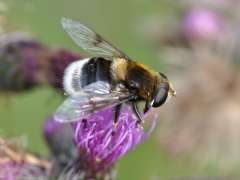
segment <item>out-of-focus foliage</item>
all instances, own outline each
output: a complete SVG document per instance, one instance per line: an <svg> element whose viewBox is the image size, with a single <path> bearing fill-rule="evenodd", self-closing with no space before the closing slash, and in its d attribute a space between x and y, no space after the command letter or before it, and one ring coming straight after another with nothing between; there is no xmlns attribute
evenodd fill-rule
<svg viewBox="0 0 240 180"><path fill-rule="evenodd" d="M154 44L160 44L162 55L168 63L169 73L171 73L178 93L176 101L164 109L164 116L159 133L161 145L171 154L175 157L188 158L200 167L210 167L220 174L238 174L236 170L240 162L238 150L240 148L239 133L240 116L239 91L239 32L239 10L235 7L237 2L228 1L212 2L184 1L180 8L181 16L177 17L172 17L173 20L163 25L170 27L178 27L172 31L157 31L149 37L157 37L151 39Z"/></svg>

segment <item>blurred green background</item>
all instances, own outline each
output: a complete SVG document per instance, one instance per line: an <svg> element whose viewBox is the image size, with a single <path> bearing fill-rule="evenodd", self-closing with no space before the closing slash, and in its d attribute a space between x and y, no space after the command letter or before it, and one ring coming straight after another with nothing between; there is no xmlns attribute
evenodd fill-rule
<svg viewBox="0 0 240 180"><path fill-rule="evenodd" d="M7 14L8 20L13 29L20 31L29 32L42 42L54 47L63 47L84 53L70 39L60 26L60 17L69 17L77 20L93 28L114 44L125 52L131 57L147 64L159 71L164 71L158 56L158 50L156 49L141 36L141 28L143 21L148 15L157 14L164 19L166 13L174 10L174 7L170 6L165 2L150 0L123 0L119 1L105 0L90 0L86 1L80 0L36 0L32 1L28 0L10 0ZM44 121L57 107L63 99L49 87L41 87L18 95L8 94L10 95L2 94L0 102L0 125L2 135L12 137L26 135L28 139L28 146L32 151L40 153L47 153L47 149L42 138L42 125ZM192 164L174 159L164 152L157 138L158 127L149 140L144 143L121 159L118 168L119 180L129 179L144 180L166 179L167 177L188 176L204 173L209 174L209 170L198 170L194 168Z"/></svg>

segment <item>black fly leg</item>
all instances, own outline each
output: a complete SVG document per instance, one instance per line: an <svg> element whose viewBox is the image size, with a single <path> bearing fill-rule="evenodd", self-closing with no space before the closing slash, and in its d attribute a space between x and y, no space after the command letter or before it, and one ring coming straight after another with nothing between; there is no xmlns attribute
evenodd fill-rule
<svg viewBox="0 0 240 180"><path fill-rule="evenodd" d="M123 104L120 104L116 106L114 112L114 127L113 134L114 134L117 127L118 119L121 111L122 105Z"/></svg>
<svg viewBox="0 0 240 180"><path fill-rule="evenodd" d="M142 123L143 121L141 117L141 115L139 111L138 107L136 103L133 103L132 106L132 108L134 112L138 119L136 123L137 125Z"/></svg>
<svg viewBox="0 0 240 180"><path fill-rule="evenodd" d="M114 116L114 124L117 124L118 122L118 120L120 113L122 105L123 104L120 104L115 107Z"/></svg>
<svg viewBox="0 0 240 180"><path fill-rule="evenodd" d="M144 114L148 112L150 108L149 102L147 100L145 103L144 111L143 112Z"/></svg>
<svg viewBox="0 0 240 180"><path fill-rule="evenodd" d="M87 119L82 119L83 127L85 130L87 127Z"/></svg>

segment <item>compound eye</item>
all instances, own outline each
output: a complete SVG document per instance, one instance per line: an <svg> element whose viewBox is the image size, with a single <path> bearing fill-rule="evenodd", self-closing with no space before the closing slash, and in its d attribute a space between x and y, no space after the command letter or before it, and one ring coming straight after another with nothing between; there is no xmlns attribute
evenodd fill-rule
<svg viewBox="0 0 240 180"><path fill-rule="evenodd" d="M151 105L153 107L158 107L162 105L162 104L166 102L168 95L168 93L169 87L164 85L165 86L160 86L159 90L157 92L153 98Z"/></svg>

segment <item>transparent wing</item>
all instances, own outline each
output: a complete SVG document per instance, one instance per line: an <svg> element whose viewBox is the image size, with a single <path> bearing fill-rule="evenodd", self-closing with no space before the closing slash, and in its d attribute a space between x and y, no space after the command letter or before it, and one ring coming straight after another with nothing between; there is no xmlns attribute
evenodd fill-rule
<svg viewBox="0 0 240 180"><path fill-rule="evenodd" d="M66 123L71 122L78 121L84 118L86 118L90 115L100 110L108 107L112 107L124 102L127 101L133 97L127 92L110 92L105 89L105 90L98 91L97 88L99 88L99 84L98 83L94 83L89 86L85 88L74 96L71 96L64 101L62 105L58 108L54 115L55 120L59 122Z"/></svg>
<svg viewBox="0 0 240 180"><path fill-rule="evenodd" d="M92 83L84 87L83 90L85 93L102 94L109 94L111 90L110 84L106 82L102 81L98 81L93 83Z"/></svg>
<svg viewBox="0 0 240 180"><path fill-rule="evenodd" d="M76 21L66 18L61 18L61 23L64 29L69 35L76 44L77 44L82 48L90 53L103 57L109 57L107 58L118 57L128 59L130 60L130 58L101 37L101 36L89 28Z"/></svg>

